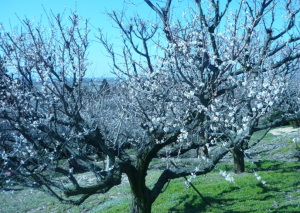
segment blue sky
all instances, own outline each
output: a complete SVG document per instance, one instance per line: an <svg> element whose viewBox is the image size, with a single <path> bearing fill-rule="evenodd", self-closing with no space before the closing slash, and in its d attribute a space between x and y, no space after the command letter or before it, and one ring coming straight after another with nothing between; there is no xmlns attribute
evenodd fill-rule
<svg viewBox="0 0 300 213"><path fill-rule="evenodd" d="M134 4L125 4L124 1L131 2L128 0L0 0L0 21L8 31L12 27L20 25L19 16L22 20L25 16L29 19L37 19L39 20L44 13L44 8L48 13L51 9L54 14L67 12L64 14L69 15L71 10L77 12L82 17L90 20L91 30L93 30L90 34L92 39L97 32L96 28L102 28L114 44L118 44L118 40L112 40L118 38L119 32L112 27L112 23L104 12L113 10L117 11L126 10L126 16L132 16L137 13L144 18L150 18L155 13L141 0L131 0L133 2L138 2ZM93 63L90 68L87 74L87 77L111 77L109 62L110 64L111 60L106 55L104 48L97 42L92 42L90 48L90 59ZM186 6L193 4L191 0L178 0L174 2L179 12L179 19ZM44 18L46 20L45 15Z"/></svg>
<svg viewBox="0 0 300 213"><path fill-rule="evenodd" d="M106 11L128 9L129 13L136 11L140 14L147 15L151 14L151 10L146 7L145 3L141 3L137 5L130 5L130 8L124 4L124 0L0 0L0 21L8 31L12 27L19 25L20 23L17 16L23 19L25 16L29 19L40 19L44 12L43 6L48 13L51 9L55 14L62 13L66 10L66 16L70 10L75 11L81 16L86 19L90 19L91 29L92 29L91 36L95 35L97 27L103 29L108 35L112 37L116 36L117 31L112 28L112 23L105 14ZM86 77L107 77L111 76L109 62L110 64L110 59L106 57L105 51L100 45L93 41L90 48L90 58L93 62L93 63Z"/></svg>
<svg viewBox="0 0 300 213"><path fill-rule="evenodd" d="M89 57L90 61L93 63L88 70L86 77L112 77L110 63L111 63L111 59L107 57L105 50L100 44L93 39L96 33L98 28L101 28L116 46L119 40L112 40L118 38L119 32L112 26L112 22L104 12L113 10L117 11L126 10L126 16L133 16L135 13L144 18L150 19L155 13L141 0L0 0L0 23L4 25L5 29L9 30L20 24L18 17L23 20L26 16L30 20L40 20L41 17L45 17L42 20L47 20L46 19L44 8L49 13L51 9L54 14L61 14L65 11L66 16L70 15L70 11L76 11L78 15L90 21L91 28L90 38L92 38L94 42L90 42ZM175 9L177 8L179 13L179 19L186 6L191 6L193 1L187 0L174 1ZM47 25L46 21L43 23Z"/></svg>

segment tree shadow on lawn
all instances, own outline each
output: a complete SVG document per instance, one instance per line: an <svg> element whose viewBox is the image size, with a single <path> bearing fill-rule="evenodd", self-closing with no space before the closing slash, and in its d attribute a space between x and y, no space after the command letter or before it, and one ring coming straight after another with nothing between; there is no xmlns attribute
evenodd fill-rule
<svg viewBox="0 0 300 213"><path fill-rule="evenodd" d="M299 213L300 211L300 205L298 204L289 204L288 208L290 209L287 211L287 206L285 206L287 205L276 208L276 212L289 212L294 213L292 212L297 213ZM293 209L295 210L292 210Z"/></svg>
<svg viewBox="0 0 300 213"><path fill-rule="evenodd" d="M210 206L203 200L199 196L195 195L191 195L187 194L180 197L179 201L176 205L169 209L168 213L175 212L187 213L196 212L214 212L214 208L216 212L256 212L262 210L262 208L266 208L265 211L269 210L271 211L276 210L277 212L277 207L272 206L270 202L277 198L276 194L282 191L278 187L274 187L270 188L266 186L261 183L255 185L263 190L258 193L258 197L252 196L253 197L245 196L241 195L241 198L237 199L229 198L221 198L226 196L226 194L230 193L234 193L235 190L239 190L239 187L232 187L225 189L220 193L213 197L209 196L204 196L207 201L212 205ZM258 207L253 207L256 209L247 209L247 204L250 207L256 206L256 202ZM241 210L240 207L241 205L245 206L245 210ZM240 208L238 210L234 210L235 206ZM293 206L296 207L296 205Z"/></svg>
<svg viewBox="0 0 300 213"><path fill-rule="evenodd" d="M297 162L299 161L291 162L295 165L287 165L287 162L276 161L262 160L261 161L253 162L253 163L255 166L255 168L246 168L250 171L249 172L254 169L258 171L275 171L280 170L280 172L293 172L300 169L300 163Z"/></svg>
<svg viewBox="0 0 300 213"><path fill-rule="evenodd" d="M224 199L209 197L205 197L209 202L212 205L210 206L205 202L199 198L200 197L195 195L189 196L191 195L186 195L181 197L181 201L176 205L174 207L170 208L168 212L170 213L177 212L183 213L200 212L212 212L214 208L218 212L230 213L228 212L237 212L235 213L242 212L242 211L239 210L235 211L227 207L234 205L236 199ZM256 212L256 210L250 211L252 210L245 210L244 212ZM183 202L184 204L184 208L183 210L180 206ZM188 202L185 200L189 200Z"/></svg>
<svg viewBox="0 0 300 213"><path fill-rule="evenodd" d="M25 189L21 188L14 188L4 187L0 187L0 191L7 191L5 192L10 191L21 191Z"/></svg>

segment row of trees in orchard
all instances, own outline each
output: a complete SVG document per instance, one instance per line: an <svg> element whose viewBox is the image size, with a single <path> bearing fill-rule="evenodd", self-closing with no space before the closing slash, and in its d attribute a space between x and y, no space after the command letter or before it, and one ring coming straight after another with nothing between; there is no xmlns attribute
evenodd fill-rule
<svg viewBox="0 0 300 213"><path fill-rule="evenodd" d="M36 25L27 19L22 21L22 27L9 32L2 29L0 40L1 74L0 122L1 127L0 158L2 184L17 184L42 190L65 203L80 204L93 194L104 193L121 183L122 173L128 177L132 193L132 212L151 212L151 206L170 180L191 175L203 175L213 170L218 162L229 152L233 152L237 171L243 172L244 150L260 141L248 143L251 136L256 130L265 130L265 135L271 128L300 118L299 95L288 95L296 91L287 86L299 68L300 49L299 16L299 2L290 0L285 1L271 0L237 1L195 0L187 6L174 1L141 0L153 14L154 20L146 20L139 16L126 17L124 12L111 11L108 15L119 30L122 47L115 47L100 29L97 37L112 59L113 71L121 80L109 88L109 93L103 91L104 86L100 87L93 83L87 84L84 80L90 62L86 53L90 44L88 22L74 14L69 16L68 22L63 21L64 16L51 14L47 17L49 26ZM205 157L199 158L196 164L187 166L177 165L164 169L152 188L146 185L146 177L151 161L158 157L178 157L190 150L203 147L205 151ZM260 119L280 111L281 115L271 122L263 123ZM78 172L86 172L91 179L88 183L82 181ZM98 163L96 159L107 157L107 166ZM184 13L178 19L178 10Z"/></svg>

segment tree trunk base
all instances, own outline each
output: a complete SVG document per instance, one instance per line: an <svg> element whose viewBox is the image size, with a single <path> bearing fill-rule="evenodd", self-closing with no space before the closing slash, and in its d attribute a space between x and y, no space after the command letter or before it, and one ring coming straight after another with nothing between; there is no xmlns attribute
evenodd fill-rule
<svg viewBox="0 0 300 213"><path fill-rule="evenodd" d="M148 196L147 195L143 195L139 196L138 197L133 195L131 211L131 213L151 213L152 205L152 204Z"/></svg>
<svg viewBox="0 0 300 213"><path fill-rule="evenodd" d="M236 174L245 172L244 154L244 152L238 148L234 148L233 153L234 162L234 166L233 170Z"/></svg>

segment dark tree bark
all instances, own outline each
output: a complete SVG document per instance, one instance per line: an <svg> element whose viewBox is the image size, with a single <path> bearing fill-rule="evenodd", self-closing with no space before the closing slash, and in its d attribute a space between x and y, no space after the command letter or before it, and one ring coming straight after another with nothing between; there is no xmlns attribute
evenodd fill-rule
<svg viewBox="0 0 300 213"><path fill-rule="evenodd" d="M291 121L290 123L293 128L299 128L300 126L300 120L295 120L297 121Z"/></svg>
<svg viewBox="0 0 300 213"><path fill-rule="evenodd" d="M152 203L150 192L148 188L142 183L137 179L134 180L134 182L130 182L132 193L133 198L132 199L132 207L131 212L134 213L151 213L152 205L153 201Z"/></svg>
<svg viewBox="0 0 300 213"><path fill-rule="evenodd" d="M240 148L236 147L235 147L232 152L234 161L234 167L233 169L235 173L241 173L245 172L244 154L244 153Z"/></svg>
<svg viewBox="0 0 300 213"><path fill-rule="evenodd" d="M73 173L75 174L79 173L83 173L89 171L88 168L87 168L79 163L75 158L71 158L73 159L68 160L70 168L73 168Z"/></svg>

